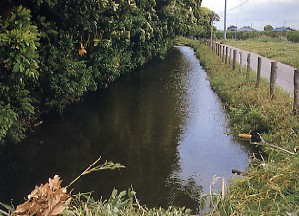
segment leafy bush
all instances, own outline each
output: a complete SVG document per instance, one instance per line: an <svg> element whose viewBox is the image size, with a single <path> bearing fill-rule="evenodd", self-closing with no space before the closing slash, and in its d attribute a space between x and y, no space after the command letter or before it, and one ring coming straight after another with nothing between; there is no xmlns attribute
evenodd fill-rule
<svg viewBox="0 0 299 216"><path fill-rule="evenodd" d="M4 105L1 101L0 104L0 123L1 121L0 130L0 143L3 143L4 139L9 132L13 124L17 119L17 114L11 109L9 105Z"/></svg>
<svg viewBox="0 0 299 216"><path fill-rule="evenodd" d="M11 16L5 19L1 19L0 30L0 102L1 106L0 119L2 119L1 124L0 142L3 144L7 141L12 142L18 142L25 137L25 130L24 126L30 122L30 119L34 119L36 111L34 106L36 101L34 94L37 84L37 80L39 76L39 64L40 64L38 52L39 42L39 33L36 26L32 24L30 10L24 8L20 6L15 9Z"/></svg>
<svg viewBox="0 0 299 216"><path fill-rule="evenodd" d="M293 31L295 32L291 32L287 35L287 39L292 42L296 42L299 43L299 31Z"/></svg>

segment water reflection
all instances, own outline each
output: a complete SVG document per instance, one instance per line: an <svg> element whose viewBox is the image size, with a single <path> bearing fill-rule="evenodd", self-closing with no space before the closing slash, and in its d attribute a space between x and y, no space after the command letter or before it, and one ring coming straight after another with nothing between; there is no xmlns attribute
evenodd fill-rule
<svg viewBox="0 0 299 216"><path fill-rule="evenodd" d="M197 208L200 194L208 192L210 182L213 175L223 176L229 178L232 168L241 169L246 169L249 149L234 140L231 136L224 135L227 129L225 116L217 97L210 89L206 74L202 69L192 50L186 47L180 47L172 50L164 61L154 61L139 71L123 77L106 89L86 97L83 103L73 105L67 109L63 115L53 114L46 116L45 123L23 143L18 146L9 146L0 152L0 200L6 202L13 198L17 204L33 189L34 185L47 181L48 177L58 174L68 183L98 157L102 156L102 161L110 160L124 164L126 169L93 174L83 177L74 185L77 191L94 191L94 197L108 197L115 186L120 190L126 190L132 185L142 203L151 206L166 206L171 205L186 206L193 209Z"/></svg>

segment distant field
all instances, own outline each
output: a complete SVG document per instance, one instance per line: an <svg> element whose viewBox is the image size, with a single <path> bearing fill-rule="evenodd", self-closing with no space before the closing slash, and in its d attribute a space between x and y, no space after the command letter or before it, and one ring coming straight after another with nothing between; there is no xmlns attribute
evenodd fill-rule
<svg viewBox="0 0 299 216"><path fill-rule="evenodd" d="M299 43L294 43L283 41L262 41L250 39L242 41L228 40L223 43L243 49L247 51L251 51L259 54L265 57L267 57L286 64L291 65L297 68L299 68Z"/></svg>

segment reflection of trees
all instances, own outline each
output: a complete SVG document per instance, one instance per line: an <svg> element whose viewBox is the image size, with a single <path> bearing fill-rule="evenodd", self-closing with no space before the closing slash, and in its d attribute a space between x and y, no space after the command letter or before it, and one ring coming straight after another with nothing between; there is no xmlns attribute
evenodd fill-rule
<svg viewBox="0 0 299 216"><path fill-rule="evenodd" d="M139 74L134 74L132 78L122 82L118 83L110 89L111 98L104 109L110 110L111 115L109 119L109 123L114 131L110 131L112 139L121 143L117 148L121 150L121 154L118 153L113 160L123 162L128 168L122 172L124 179L119 178L119 182L128 179L120 184L125 188L132 184L142 202L145 203L167 205L166 197L171 196L169 189L165 184L167 179L173 171L173 169L178 167L178 163L177 144L182 123L184 116L177 113L177 106L181 99L182 95L178 94L179 91L174 92L170 89L164 89L172 87L177 80L180 72L177 71L177 77L166 71L176 71L176 64L168 64L169 59L176 59L180 60L175 51L172 56L168 57L163 63L154 64ZM133 87L128 91L119 91L119 85L129 86Z"/></svg>
<svg viewBox="0 0 299 216"><path fill-rule="evenodd" d="M202 191L202 186L197 185L196 181L191 177L188 178L187 181L182 180L181 178L176 175L171 175L167 180L166 184L169 189L171 193L170 197L168 197L168 205L180 205L182 206L187 204L188 207L194 209L198 208L199 200L200 202L200 195Z"/></svg>
<svg viewBox="0 0 299 216"><path fill-rule="evenodd" d="M184 111L177 106L183 106L182 102L184 95L184 86L180 78L184 69L179 70L179 63L185 62L178 50L173 50L163 62L153 62L145 67L144 71L134 73L117 81L108 89L102 90L99 95L95 95L83 104L74 105L61 116L50 116L47 124L43 125L37 133L30 137L16 149L7 152L6 158L14 158L14 161L9 161L5 172L12 178L10 182L1 183L0 194L12 194L16 196L23 187L22 196L26 196L32 189L34 185L42 183L55 174L59 174L64 179L66 184L99 156L103 156L103 160L112 160L126 165L126 169L119 171L110 171L99 174L92 174L83 178L76 183L75 187L81 191L94 191L95 195L108 196L114 187L121 189L127 189L132 184L143 204L148 202L151 206L160 204L164 206L171 204L186 205L191 202L194 207L201 188L191 179L186 182L180 182L180 178L171 178L171 174L179 171L179 156L177 152L177 145L182 125L185 121ZM15 177L16 173L22 177L22 181ZM1 157L0 164L7 163ZM7 201L11 197L3 197ZM19 191L11 192L15 188Z"/></svg>

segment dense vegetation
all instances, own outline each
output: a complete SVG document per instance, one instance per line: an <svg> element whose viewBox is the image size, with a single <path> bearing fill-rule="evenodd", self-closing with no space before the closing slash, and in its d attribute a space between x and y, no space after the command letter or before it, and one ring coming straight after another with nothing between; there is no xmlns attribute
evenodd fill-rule
<svg viewBox="0 0 299 216"><path fill-rule="evenodd" d="M274 31L254 31L248 32L244 31L232 32L227 32L227 39L247 40L248 39L266 38L270 38L278 40L282 40L292 42L299 42L299 31L276 31L272 30ZM223 38L223 31L217 31L216 36L219 39Z"/></svg>
<svg viewBox="0 0 299 216"><path fill-rule="evenodd" d="M237 134L240 133L259 132L267 143L275 143L274 146L278 146L290 151L290 153L273 148L263 147L263 151L268 154L257 155L253 160L247 174L242 178L232 183L228 194L222 202L221 196L212 197L214 200L213 215L298 215L299 211L299 159L298 155L299 119L292 111L292 103L290 97L285 93L278 91L275 99L271 100L269 96L269 83L265 80L259 88L255 88L255 76L253 72L247 81L245 74L241 74L238 69L233 71L227 64L220 62L218 56L213 52L211 48L204 45L197 41L183 39L184 43L194 47L197 55L200 59L202 64L209 74L211 86L219 95L229 115L230 123L233 133Z"/></svg>
<svg viewBox="0 0 299 216"><path fill-rule="evenodd" d="M5 0L0 2L0 138L0 143L15 143L24 138L28 125L38 125L40 114L52 110L62 110L66 105L79 100L84 93L104 87L122 74L128 72L155 57L162 57L172 45L176 35L185 35L198 33L204 29L198 27L200 23L200 7L201 1L169 0L77 0L73 1L41 0L24 1L12 0Z"/></svg>
<svg viewBox="0 0 299 216"><path fill-rule="evenodd" d="M277 40L270 38L261 37L261 38L252 39L244 40L229 40L223 41L224 44L228 44L242 49L260 54L262 56L267 57L286 64L290 65L294 67L299 68L299 43L295 43L286 41Z"/></svg>

